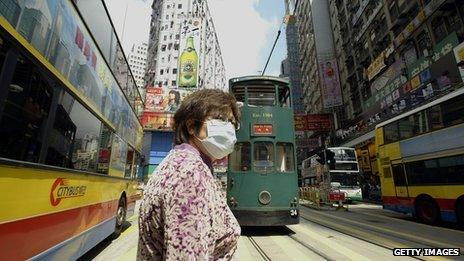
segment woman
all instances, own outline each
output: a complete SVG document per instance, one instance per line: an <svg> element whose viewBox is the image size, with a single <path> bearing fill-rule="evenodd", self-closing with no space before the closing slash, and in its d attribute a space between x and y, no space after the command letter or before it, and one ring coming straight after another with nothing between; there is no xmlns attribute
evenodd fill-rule
<svg viewBox="0 0 464 261"><path fill-rule="evenodd" d="M147 260L173 259L178 260L205 260L230 259L235 251L240 231L238 223L227 205L222 193L212 174L212 160L223 158L232 152L236 141L235 132L240 118L235 98L231 95L219 90L204 89L191 94L184 100L174 116L175 146L153 174L147 184L141 204L139 222L139 240L138 259Z"/></svg>

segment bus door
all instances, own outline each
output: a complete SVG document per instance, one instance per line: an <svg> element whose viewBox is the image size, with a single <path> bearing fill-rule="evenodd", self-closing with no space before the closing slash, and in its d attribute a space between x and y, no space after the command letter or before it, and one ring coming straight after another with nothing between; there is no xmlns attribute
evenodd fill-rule
<svg viewBox="0 0 464 261"><path fill-rule="evenodd" d="M392 167L391 165L393 177L395 187L396 195L399 198L409 198L409 193L407 183L406 173L404 168L404 164L400 163L396 163L392 162Z"/></svg>

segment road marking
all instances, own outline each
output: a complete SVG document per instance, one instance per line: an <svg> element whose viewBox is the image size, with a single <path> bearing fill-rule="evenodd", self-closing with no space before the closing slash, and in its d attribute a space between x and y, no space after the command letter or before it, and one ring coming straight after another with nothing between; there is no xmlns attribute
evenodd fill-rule
<svg viewBox="0 0 464 261"><path fill-rule="evenodd" d="M380 227L373 226L366 223L362 223L354 220L333 215L329 215L321 212L316 212L319 214L326 217L333 218L343 221L348 222L362 226L368 227L375 231L380 231L388 234L389 233L398 237L402 237L407 240L410 239L414 239L410 241L414 241L417 243L422 243L426 242L427 243L431 245L429 246L435 246L447 248L453 247L456 248L462 248L462 247L447 243L444 243L433 240L404 233L384 228L379 226Z"/></svg>

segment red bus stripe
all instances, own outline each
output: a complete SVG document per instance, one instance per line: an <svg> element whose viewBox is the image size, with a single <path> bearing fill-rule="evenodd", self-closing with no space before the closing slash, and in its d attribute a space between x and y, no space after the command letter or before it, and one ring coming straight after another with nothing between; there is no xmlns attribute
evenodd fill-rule
<svg viewBox="0 0 464 261"><path fill-rule="evenodd" d="M0 254L4 260L23 260L34 256L74 236L79 234L92 227L114 216L115 216L118 204L118 200L114 200L106 202L99 203L64 211L26 219L0 224Z"/></svg>
<svg viewBox="0 0 464 261"><path fill-rule="evenodd" d="M396 205L404 205L408 206L413 207L415 202L415 198L388 196L384 196L382 197L384 205L385 204ZM454 211L455 209L455 204L456 200L454 199L448 199L434 198L434 199L437 203L438 204L441 211Z"/></svg>

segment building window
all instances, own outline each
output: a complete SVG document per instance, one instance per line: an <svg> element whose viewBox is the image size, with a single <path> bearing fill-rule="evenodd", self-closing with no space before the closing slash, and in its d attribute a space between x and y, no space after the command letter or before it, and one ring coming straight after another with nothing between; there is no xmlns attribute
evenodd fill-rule
<svg viewBox="0 0 464 261"><path fill-rule="evenodd" d="M178 4L178 9L181 9L182 8L182 4Z"/></svg>
<svg viewBox="0 0 464 261"><path fill-rule="evenodd" d="M177 74L177 68L174 68L172 71L173 74Z"/></svg>
<svg viewBox="0 0 464 261"><path fill-rule="evenodd" d="M164 74L164 70L162 68L160 71L160 75L163 75Z"/></svg>
<svg viewBox="0 0 464 261"><path fill-rule="evenodd" d="M176 80L173 80L172 82L172 86L177 86Z"/></svg>

